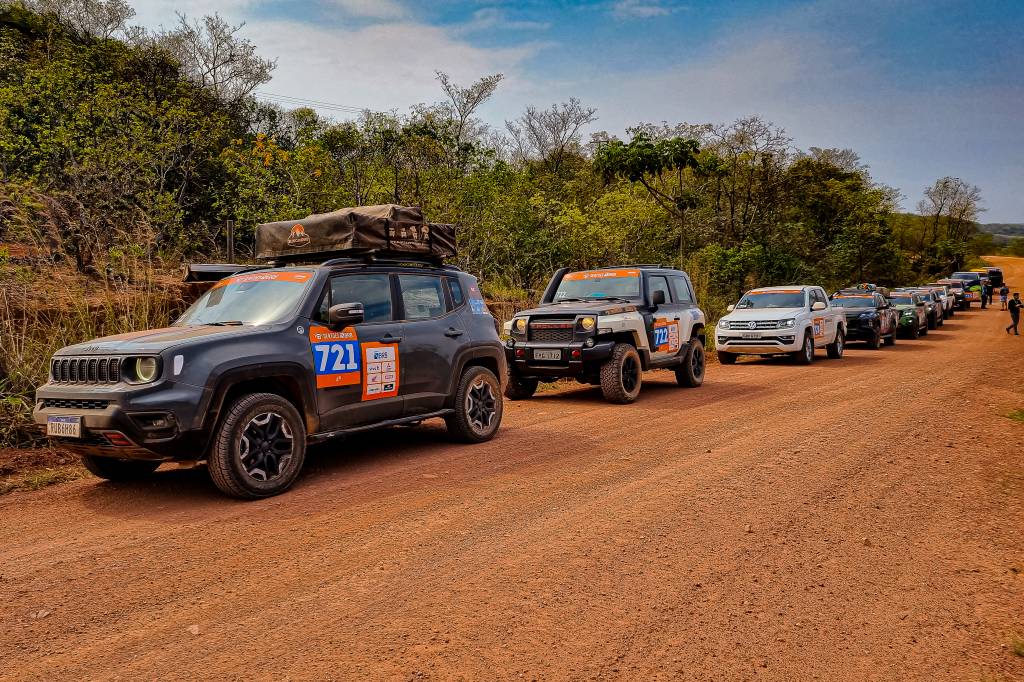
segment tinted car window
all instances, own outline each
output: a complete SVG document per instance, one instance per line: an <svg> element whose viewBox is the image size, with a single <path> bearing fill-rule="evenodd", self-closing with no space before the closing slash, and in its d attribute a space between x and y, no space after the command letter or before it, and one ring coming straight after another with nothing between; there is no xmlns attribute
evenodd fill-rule
<svg viewBox="0 0 1024 682"><path fill-rule="evenodd" d="M385 274L361 274L340 276L331 279L329 305L358 302L363 304L364 310L364 321L369 322L389 321L393 319L391 295L389 276ZM321 317L326 319L326 310L321 309Z"/></svg>
<svg viewBox="0 0 1024 682"><path fill-rule="evenodd" d="M447 281L454 306L457 307L461 306L464 302L464 296L460 282L454 278L449 278Z"/></svg>
<svg viewBox="0 0 1024 682"><path fill-rule="evenodd" d="M425 275L399 275L398 277L406 319L412 320L438 317L446 313L446 302L440 277Z"/></svg>
<svg viewBox="0 0 1024 682"><path fill-rule="evenodd" d="M673 276L671 279L675 302L680 303L693 303L693 299L688 285L684 277L680 276Z"/></svg>
<svg viewBox="0 0 1024 682"><path fill-rule="evenodd" d="M648 282L648 288L652 301L656 291L662 291L664 294L666 302L670 302L673 300L668 288L667 278L663 276L650 276Z"/></svg>

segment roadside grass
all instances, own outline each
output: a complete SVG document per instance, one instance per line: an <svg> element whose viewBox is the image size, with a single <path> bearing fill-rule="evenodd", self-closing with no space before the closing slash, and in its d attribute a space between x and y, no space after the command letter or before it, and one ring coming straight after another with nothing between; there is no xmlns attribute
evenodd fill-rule
<svg viewBox="0 0 1024 682"><path fill-rule="evenodd" d="M35 491L53 485L81 479L90 475L82 466L64 466L55 468L49 468L12 475L0 479L0 496L17 491Z"/></svg>
<svg viewBox="0 0 1024 682"><path fill-rule="evenodd" d="M1019 409L1011 412L1005 415L1008 418L1014 421L1020 422L1024 422L1024 409Z"/></svg>

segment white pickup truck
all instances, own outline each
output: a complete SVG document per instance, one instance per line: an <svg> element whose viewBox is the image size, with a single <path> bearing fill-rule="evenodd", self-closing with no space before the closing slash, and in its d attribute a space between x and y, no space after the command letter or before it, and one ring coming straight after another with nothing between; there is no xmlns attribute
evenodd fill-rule
<svg viewBox="0 0 1024 682"><path fill-rule="evenodd" d="M721 364L733 364L739 355L789 355L801 364L810 364L814 359L816 347L826 346L828 358L842 358L845 342L845 314L842 308L832 306L823 288L818 286L780 286L754 289L746 293L736 305L729 306L727 315L721 318L716 329L717 355Z"/></svg>

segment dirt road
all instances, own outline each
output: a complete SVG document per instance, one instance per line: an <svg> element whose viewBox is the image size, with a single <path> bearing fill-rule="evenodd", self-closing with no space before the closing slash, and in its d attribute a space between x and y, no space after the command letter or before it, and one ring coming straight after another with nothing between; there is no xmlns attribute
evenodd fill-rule
<svg viewBox="0 0 1024 682"><path fill-rule="evenodd" d="M1024 425L1003 416L1024 406L1024 338L1004 335L1005 313L977 310L958 316L925 338L874 351L850 347L846 359L801 367L770 361L711 368L705 388L677 389L668 374L650 375L640 400L632 406L607 406L594 389L578 388L509 405L500 437L482 446L452 446L438 427L393 430L322 447L296 489L282 497L253 503L236 503L217 494L202 471L163 471L147 484L110 484L91 479L0 499L0 678L444 678L913 679L1024 679L1024 658L1013 654L1014 642L1024 645ZM1006 259L1009 281L1024 284L1024 261Z"/></svg>

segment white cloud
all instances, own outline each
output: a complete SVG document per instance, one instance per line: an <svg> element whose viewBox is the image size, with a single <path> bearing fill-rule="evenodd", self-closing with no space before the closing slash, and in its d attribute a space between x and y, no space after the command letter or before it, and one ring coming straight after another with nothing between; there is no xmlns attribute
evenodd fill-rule
<svg viewBox="0 0 1024 682"><path fill-rule="evenodd" d="M474 12L471 19L459 27L460 32L467 33L496 28L517 31L541 31L549 29L551 25L547 22L509 19L505 11L496 7L485 7Z"/></svg>
<svg viewBox="0 0 1024 682"><path fill-rule="evenodd" d="M406 8L396 0L330 0L332 4L340 8L349 15L354 17L372 19L399 19L407 16Z"/></svg>
<svg viewBox="0 0 1024 682"><path fill-rule="evenodd" d="M611 13L614 18L622 20L635 19L644 19L662 16L666 16L672 13L673 8L664 5L658 0L618 0L611 6Z"/></svg>

